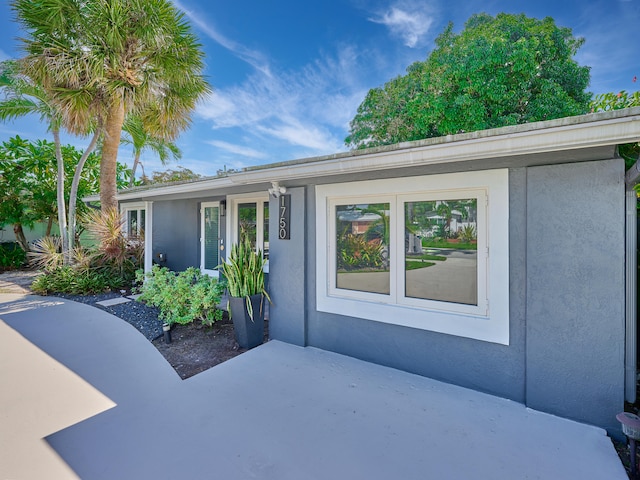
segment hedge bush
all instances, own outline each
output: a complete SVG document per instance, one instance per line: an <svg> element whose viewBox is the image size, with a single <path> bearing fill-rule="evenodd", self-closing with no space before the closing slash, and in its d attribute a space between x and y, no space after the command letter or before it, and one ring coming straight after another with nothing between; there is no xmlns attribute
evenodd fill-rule
<svg viewBox="0 0 640 480"><path fill-rule="evenodd" d="M0 244L0 269L18 269L26 263L26 253L21 249L17 243L13 242L4 242Z"/></svg>
<svg viewBox="0 0 640 480"><path fill-rule="evenodd" d="M153 266L152 271L146 274L138 272L137 280L143 283L139 290L141 294L139 300L159 308L161 319L170 324L174 323L187 324L199 319L205 325L211 325L222 318L222 310L217 308L225 288L224 284L202 273L198 269L191 267L184 271L179 273L174 272L165 267Z"/></svg>

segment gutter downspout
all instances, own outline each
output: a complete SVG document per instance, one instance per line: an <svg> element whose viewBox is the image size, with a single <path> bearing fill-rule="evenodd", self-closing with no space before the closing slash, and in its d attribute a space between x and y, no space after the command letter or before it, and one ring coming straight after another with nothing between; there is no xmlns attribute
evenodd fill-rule
<svg viewBox="0 0 640 480"><path fill-rule="evenodd" d="M637 374L636 370L637 354L637 236L637 194L633 188L640 176L639 160L626 172L625 178L626 190L626 263L625 267L626 271L625 327L625 400L630 403L635 403L636 397Z"/></svg>

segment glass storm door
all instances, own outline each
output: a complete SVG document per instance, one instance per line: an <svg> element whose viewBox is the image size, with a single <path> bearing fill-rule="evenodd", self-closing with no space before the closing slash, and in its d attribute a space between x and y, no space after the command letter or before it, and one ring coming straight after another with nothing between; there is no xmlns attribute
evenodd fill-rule
<svg viewBox="0 0 640 480"><path fill-rule="evenodd" d="M201 271L209 275L217 277L218 273L217 267L220 263L219 248L219 227L220 215L218 202L208 202L202 204L201 213Z"/></svg>

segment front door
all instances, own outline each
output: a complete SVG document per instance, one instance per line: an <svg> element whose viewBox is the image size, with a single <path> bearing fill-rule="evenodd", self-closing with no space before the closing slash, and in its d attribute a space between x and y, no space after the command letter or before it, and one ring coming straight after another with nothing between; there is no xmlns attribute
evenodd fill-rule
<svg viewBox="0 0 640 480"><path fill-rule="evenodd" d="M269 253L269 200L267 196L259 196L244 195L229 197L232 213L230 217L230 222L228 234L228 242L230 245L241 242L245 237L248 238L253 248L257 250L262 250L264 256L268 261Z"/></svg>
<svg viewBox="0 0 640 480"><path fill-rule="evenodd" d="M219 248L220 244L220 207L219 202L204 202L201 207L201 264L200 268L202 272L212 276L218 277L218 266L220 262Z"/></svg>

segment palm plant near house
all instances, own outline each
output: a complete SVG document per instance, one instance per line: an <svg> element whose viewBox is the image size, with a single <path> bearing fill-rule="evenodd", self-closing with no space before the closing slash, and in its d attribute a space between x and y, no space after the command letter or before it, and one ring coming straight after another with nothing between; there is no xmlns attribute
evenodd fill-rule
<svg viewBox="0 0 640 480"><path fill-rule="evenodd" d="M226 262L222 263L220 267L226 279L230 296L245 299L248 314L252 320L254 314L252 305L250 300L251 296L260 294L266 297L270 302L270 298L265 288L264 275L264 268L266 261L263 256L261 250L255 251L252 246L248 236L244 236L242 241L232 246L229 256Z"/></svg>
<svg viewBox="0 0 640 480"><path fill-rule="evenodd" d="M88 213L84 219L88 232L97 244L96 248L92 256L92 263L120 274L123 279L133 280L136 269L141 266L143 258L143 238L127 238L124 234L125 219L116 208L103 211L94 210Z"/></svg>
<svg viewBox="0 0 640 480"><path fill-rule="evenodd" d="M116 208L116 179L117 155L123 125L126 117L131 114L138 116L149 134L156 138L172 141L190 122L190 114L199 99L210 90L201 72L204 66L202 50L183 15L167 0L100 0L88 2L80 0L51 0L43 3L30 0L14 0L12 4L19 21L28 33L23 41L27 56L21 60L21 66L28 76L44 88L71 133L85 133L91 124L104 125L104 139L101 162L100 187L102 209Z"/></svg>

